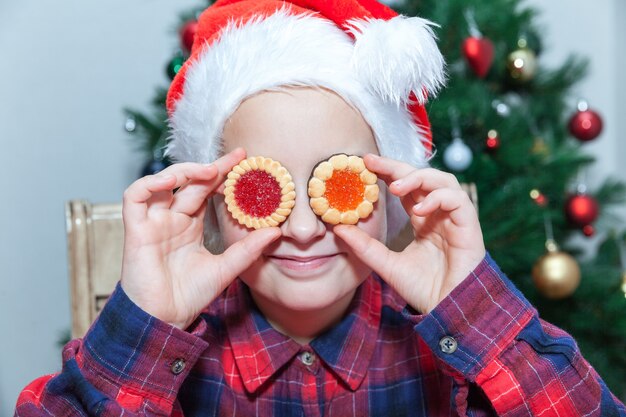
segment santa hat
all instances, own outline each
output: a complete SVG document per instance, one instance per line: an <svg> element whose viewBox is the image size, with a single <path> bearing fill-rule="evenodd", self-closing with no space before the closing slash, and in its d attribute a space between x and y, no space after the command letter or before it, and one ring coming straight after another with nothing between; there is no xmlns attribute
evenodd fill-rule
<svg viewBox="0 0 626 417"><path fill-rule="evenodd" d="M400 15L388 7L373 0L219 0L200 15L190 56L172 82L167 98L171 136L165 153L176 162L190 161L208 163L218 158L221 148L220 137L225 123L243 100L263 90L274 90L286 86L317 86L332 90L357 109L372 129L381 155L405 161L415 166L424 166L431 154L432 140L429 121L424 106L427 96L435 94L444 82L444 60L436 44L431 22L420 18Z"/></svg>

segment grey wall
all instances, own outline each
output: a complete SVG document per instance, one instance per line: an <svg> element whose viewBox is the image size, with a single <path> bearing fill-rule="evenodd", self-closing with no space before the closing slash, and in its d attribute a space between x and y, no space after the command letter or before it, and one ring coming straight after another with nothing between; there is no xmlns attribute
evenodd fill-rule
<svg viewBox="0 0 626 417"><path fill-rule="evenodd" d="M546 52L542 58L542 63L554 65L562 62L571 51L590 58L589 76L573 91L577 95L586 98L591 106L602 114L605 124L603 134L596 140L585 145L588 151L601 161L590 171L589 180L590 185L596 184L607 175L615 175L626 179L626 167L622 162L626 155L623 151L624 121L626 114L621 104L626 81L623 74L624 56L626 49L626 31L625 27L624 2L619 0L602 0L595 2L581 0L563 1L532 0L528 2L542 11L540 21L545 29L546 41Z"/></svg>
<svg viewBox="0 0 626 417"><path fill-rule="evenodd" d="M614 76L615 80L614 106L616 110L617 120L616 119L617 133L614 138L614 142L617 143L617 151L614 156L617 160L617 165L622 178L626 178L626 106L623 104L626 99L626 6L626 2L615 0L616 12L613 20L616 30L616 41L614 45L614 53L617 59Z"/></svg>
<svg viewBox="0 0 626 417"><path fill-rule="evenodd" d="M64 214L64 201L74 198L86 198L96 202L120 202L123 191L139 172L140 155L133 151L132 142L123 129L122 107L146 108L156 86L168 82L162 69L176 47L176 37L172 34L178 21L177 14L203 2L199 0L106 0L16 1L0 0L0 177L1 181L0 210L0 416L10 416L20 388L36 377L57 371L61 363L56 341L62 331L70 326Z"/></svg>
<svg viewBox="0 0 626 417"><path fill-rule="evenodd" d="M588 100L589 104L602 115L604 122L604 132L595 140L582 146L596 158L598 162L582 175L590 188L597 187L604 178L611 176L626 181L626 111L623 103L626 92L626 79L623 68L626 64L626 2L619 0L602 0L595 2L581 0L565 1L529 0L527 4L534 5L541 13L539 20L544 28L545 44L545 52L541 58L541 63L550 66L561 64L568 54L575 53L586 57L590 60L589 75L573 90L572 105L575 105L576 97L582 97ZM580 235L572 241L588 251L596 247L602 236L599 234L591 240ZM615 213L626 219L626 207L614 209ZM602 230L603 224L599 223L598 230Z"/></svg>
<svg viewBox="0 0 626 417"><path fill-rule="evenodd" d="M0 416L10 416L19 390L32 379L58 370L61 363L56 341L62 331L70 326L63 206L66 199L86 198L96 202L120 201L124 188L136 177L141 159L123 130L122 107L146 108L155 86L166 82L162 68L176 47L176 37L172 35L179 11L186 11L201 0L108 0L12 1L0 0L0 176L2 183L0 214ZM557 0L532 0L533 4L544 10L542 21L545 27L546 49L541 62L559 63L572 50L592 58L591 73L578 92L605 116L606 130L599 140L586 146L601 160L588 177L591 185L608 173L626 178L624 137L626 122L622 101L626 94L624 49L626 44L626 3L619 0Z"/></svg>

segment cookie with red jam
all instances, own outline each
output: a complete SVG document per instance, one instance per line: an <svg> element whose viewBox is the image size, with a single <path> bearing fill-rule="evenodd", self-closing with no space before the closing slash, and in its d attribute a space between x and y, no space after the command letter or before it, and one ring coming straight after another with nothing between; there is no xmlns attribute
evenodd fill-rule
<svg viewBox="0 0 626 417"><path fill-rule="evenodd" d="M256 229L277 226L287 219L295 203L295 185L289 172L279 162L260 156L255 156L243 160L231 170L227 176L224 192L226 205L233 218L246 227Z"/></svg>

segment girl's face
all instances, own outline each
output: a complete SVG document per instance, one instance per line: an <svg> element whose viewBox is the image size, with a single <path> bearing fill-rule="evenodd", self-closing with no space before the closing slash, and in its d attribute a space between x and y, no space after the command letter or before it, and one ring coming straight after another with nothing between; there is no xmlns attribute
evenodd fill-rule
<svg viewBox="0 0 626 417"><path fill-rule="evenodd" d="M266 248L260 258L239 277L249 286L253 297L259 305L270 305L274 308L298 311L311 311L329 308L351 299L356 288L371 272L332 231L332 226L321 221L310 209L307 185L312 169L320 161L338 153L360 155L378 152L373 133L360 114L336 94L327 90L307 88L289 88L282 92L263 92L245 100L226 123L223 133L224 153L243 146L249 156L265 156L280 162L291 174L296 187L296 204L287 220L279 226L283 236ZM232 218L226 209L222 195L214 199L217 219L226 248L252 232ZM380 181L381 195L372 214L356 225L382 242L386 236L386 218L384 193Z"/></svg>

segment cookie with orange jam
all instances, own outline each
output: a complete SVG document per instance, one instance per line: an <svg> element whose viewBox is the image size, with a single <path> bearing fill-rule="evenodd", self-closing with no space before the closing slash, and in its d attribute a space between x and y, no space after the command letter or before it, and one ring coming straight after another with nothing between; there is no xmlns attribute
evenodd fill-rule
<svg viewBox="0 0 626 417"><path fill-rule="evenodd" d="M327 160L321 162L314 168L313 173L308 183L308 194L310 198L310 205L314 212L325 222L332 224L355 224L361 219L368 217L373 212L373 204L379 199L379 188L377 184L377 176L366 168L362 158L354 155L339 154L331 157Z"/></svg>
<svg viewBox="0 0 626 417"><path fill-rule="evenodd" d="M233 218L246 227L255 229L276 226L285 221L295 204L295 185L289 172L279 162L260 156L244 159L230 171L225 182L224 196L227 207Z"/></svg>

